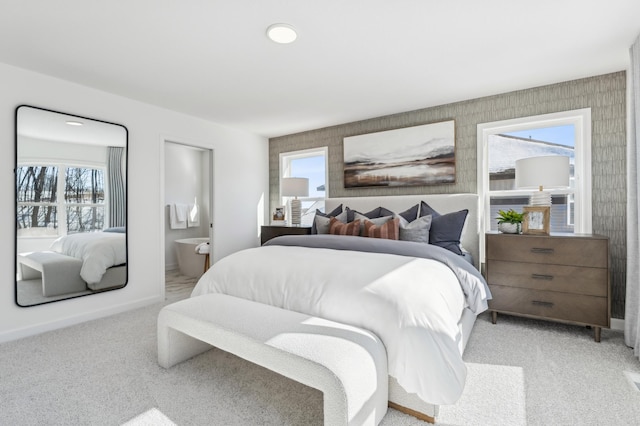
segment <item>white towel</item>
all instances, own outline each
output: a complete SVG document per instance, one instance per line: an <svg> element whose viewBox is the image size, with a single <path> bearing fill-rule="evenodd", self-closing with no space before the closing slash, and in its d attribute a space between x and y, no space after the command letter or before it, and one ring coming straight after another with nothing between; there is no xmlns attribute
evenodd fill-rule
<svg viewBox="0 0 640 426"><path fill-rule="evenodd" d="M187 219L187 226L190 227L197 227L200 225L199 216L199 212L198 205L194 204L188 207L189 212Z"/></svg>
<svg viewBox="0 0 640 426"><path fill-rule="evenodd" d="M185 204L175 204L176 208L177 220L180 222L186 221L188 216L189 206Z"/></svg>
<svg viewBox="0 0 640 426"><path fill-rule="evenodd" d="M180 212L181 210L178 204L170 204L170 229L187 229L186 212L186 208L183 210L182 215L183 219L181 221L180 218L181 217Z"/></svg>
<svg viewBox="0 0 640 426"><path fill-rule="evenodd" d="M206 243L202 243L197 246L196 245L195 252L198 254L205 254L209 253L210 248L209 246L209 242L204 242Z"/></svg>

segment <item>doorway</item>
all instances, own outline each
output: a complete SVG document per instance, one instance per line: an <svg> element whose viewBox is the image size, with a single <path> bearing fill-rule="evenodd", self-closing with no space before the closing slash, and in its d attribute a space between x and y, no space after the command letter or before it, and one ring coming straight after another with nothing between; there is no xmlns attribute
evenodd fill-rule
<svg viewBox="0 0 640 426"><path fill-rule="evenodd" d="M163 229L165 282L163 288L166 300L173 299L178 300L188 296L202 274L206 271L213 256L213 166L214 162L213 150L204 146L164 139L163 144L164 165L163 170Z"/></svg>

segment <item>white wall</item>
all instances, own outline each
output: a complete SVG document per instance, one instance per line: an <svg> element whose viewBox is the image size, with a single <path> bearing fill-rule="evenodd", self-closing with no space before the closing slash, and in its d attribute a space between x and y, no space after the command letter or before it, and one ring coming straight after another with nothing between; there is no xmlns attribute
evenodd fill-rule
<svg viewBox="0 0 640 426"><path fill-rule="evenodd" d="M169 136L174 140L196 141L215 150L214 222L214 261L237 250L259 245L258 227L266 218L264 203L268 187L268 144L265 138L185 115L0 63L0 138L4 154L0 158L0 198L7 204L0 211L0 341L10 340L161 301L164 291L164 232L163 156L163 141ZM127 127L129 136L129 170L128 174L129 206L129 284L123 289L24 309L15 304L14 281L14 158L15 108L22 104L30 105L121 124ZM238 188L228 182L242 182L242 188Z"/></svg>

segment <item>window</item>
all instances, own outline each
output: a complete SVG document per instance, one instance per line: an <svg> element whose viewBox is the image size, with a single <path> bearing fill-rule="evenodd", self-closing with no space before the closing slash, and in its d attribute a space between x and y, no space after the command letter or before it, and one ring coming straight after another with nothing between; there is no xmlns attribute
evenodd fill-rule
<svg viewBox="0 0 640 426"><path fill-rule="evenodd" d="M280 154L280 174L281 178L288 177L305 177L309 179L309 197L300 197L302 208L302 217L301 224L304 226L311 226L316 208L324 211L324 201L327 196L326 184L328 151L327 147L306 150L283 153ZM286 205L289 197L281 197L280 198L282 205Z"/></svg>
<svg viewBox="0 0 640 426"><path fill-rule="evenodd" d="M95 231L103 229L105 221L105 195L104 170L92 168L70 167L59 165L20 165L16 171L17 217L16 225L19 237L54 237L71 233Z"/></svg>
<svg viewBox="0 0 640 426"><path fill-rule="evenodd" d="M483 217L481 232L497 229L496 215L498 211L512 208L522 212L522 207L528 204L531 191L515 189L515 161L522 158L549 155L565 155L570 157L570 189L548 189L552 195L551 232L591 233L591 173L590 154L591 126L590 109L578 110L483 124L478 125L478 189Z"/></svg>

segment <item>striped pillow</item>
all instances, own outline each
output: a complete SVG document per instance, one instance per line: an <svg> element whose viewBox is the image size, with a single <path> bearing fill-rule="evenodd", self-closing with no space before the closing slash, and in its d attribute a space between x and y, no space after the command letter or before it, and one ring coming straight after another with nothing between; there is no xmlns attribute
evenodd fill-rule
<svg viewBox="0 0 640 426"><path fill-rule="evenodd" d="M366 237L379 238L383 239L398 240L399 238L399 219L395 218L379 226L368 220L365 220L364 225L364 231L363 236Z"/></svg>
<svg viewBox="0 0 640 426"><path fill-rule="evenodd" d="M359 236L360 232L360 220L355 220L349 223L343 223L334 217L331 217L329 225L329 234L342 235Z"/></svg>

